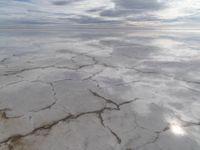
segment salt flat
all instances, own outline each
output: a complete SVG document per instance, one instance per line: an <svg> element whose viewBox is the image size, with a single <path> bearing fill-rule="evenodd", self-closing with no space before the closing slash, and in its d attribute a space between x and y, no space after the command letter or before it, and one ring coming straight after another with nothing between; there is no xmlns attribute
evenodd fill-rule
<svg viewBox="0 0 200 150"><path fill-rule="evenodd" d="M200 144L200 36L199 32L163 31L149 30L95 29L41 30L35 29L29 30L2 30L0 34L0 150L200 150Z"/></svg>

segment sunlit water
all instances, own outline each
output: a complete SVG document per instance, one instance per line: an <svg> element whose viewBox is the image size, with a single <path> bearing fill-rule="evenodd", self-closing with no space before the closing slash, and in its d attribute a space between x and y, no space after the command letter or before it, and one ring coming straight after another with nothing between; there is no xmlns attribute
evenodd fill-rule
<svg viewBox="0 0 200 150"><path fill-rule="evenodd" d="M98 88L104 91L107 95L111 95L115 99L128 100L139 99L125 109L121 110L122 114L126 111L128 118L119 115L119 120L114 120L114 126L112 123L112 114L110 114L111 122L108 120L104 122L109 124L122 140L121 145L113 143L111 145L115 148L126 147L129 139L133 139L133 146L140 147L146 143L149 143L149 136L162 150L200 150L200 128L199 124L200 118L200 103L199 99L200 95L200 34L198 31L154 30L144 30L124 29L120 28L116 29L69 28L67 29L23 29L1 30L0 37L0 89L2 89L0 93L0 110L6 107L12 107L12 111L6 111L7 115L13 117L30 115L36 123L41 121L31 113L38 110L44 104L35 100L31 101L34 96L27 96L25 93L32 90L29 86L40 81L55 83L58 87L57 82L64 86L55 94L59 97L61 102L56 108L61 110L66 107L78 113L77 108L81 110L89 109L82 103L84 100L87 105L93 103L87 101L88 98L94 100L85 94L81 94L73 93L73 91L82 92L81 90L85 88L87 94L89 88ZM0 124L0 142L13 134L18 134L31 131L27 131L16 122L10 126L11 130L3 134L2 130L6 130L4 124ZM44 115L53 117L43 117L47 123L57 118L52 109ZM29 121L19 120L29 127ZM72 90L71 95L66 96L65 94L68 90ZM120 126L118 129L118 121L122 120ZM77 81L82 86L75 86ZM14 126L19 126L19 129L14 130ZM70 100L69 106L64 104ZM138 143L137 139L138 135L141 139ZM75 103L79 98L81 102ZM137 119L137 123L131 120ZM33 92L38 91L35 87ZM49 94L41 96L44 98ZM70 98L74 99L71 103ZM97 134L101 133L98 129ZM12 100L14 94L15 100ZM154 137L159 134L157 138Z"/></svg>

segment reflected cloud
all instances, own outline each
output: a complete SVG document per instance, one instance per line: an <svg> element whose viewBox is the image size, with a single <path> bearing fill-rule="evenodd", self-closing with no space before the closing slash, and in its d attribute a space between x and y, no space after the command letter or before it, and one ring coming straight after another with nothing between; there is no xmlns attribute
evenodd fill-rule
<svg viewBox="0 0 200 150"><path fill-rule="evenodd" d="M174 39L171 37L167 37L165 38L163 37L159 39L154 39L156 40L152 41L152 44L160 48L162 50L159 52L160 53L153 56L152 57L157 60L168 61L184 61L191 60L192 57L193 59L194 60L199 59L199 52L192 47L187 45L185 39Z"/></svg>
<svg viewBox="0 0 200 150"><path fill-rule="evenodd" d="M87 87L99 92L106 99L110 99L122 106L121 111L112 111L113 119L113 130L121 137L125 139L122 143L124 149L123 143L143 142L142 145L148 145L159 144L158 146L165 149L178 150L199 150L199 123L195 123L200 120L199 101L200 61L191 57L184 61L177 62L181 57L188 56L188 52L199 48L199 36L189 33L176 34L167 32L138 31L105 29L100 30L88 28L89 30L40 30L39 32L34 30L29 30L10 32L6 30L1 33L1 41L0 60L3 68L1 73L12 82L13 73L23 76L25 80L31 81L36 80L43 80L46 82L57 82L61 83L64 78L67 83L76 82L78 83L68 85L78 87L79 83L84 83ZM173 61L161 61L151 57L162 54L163 60L168 56L175 56ZM104 101L100 100L100 106L104 107ZM123 102L130 102L134 101L122 107ZM119 123L119 129L114 128L117 123ZM103 114L104 119L106 114L110 114L110 111ZM127 126L124 126L124 120L127 121ZM179 115L180 120L174 118ZM187 123L191 119L194 123ZM134 149L139 149L133 144ZM43 65L45 69L40 69ZM65 87L64 84L60 88ZM87 89L86 95L89 93ZM115 107L111 105L107 107ZM60 94L64 92L61 90ZM121 132L122 130L127 132Z"/></svg>

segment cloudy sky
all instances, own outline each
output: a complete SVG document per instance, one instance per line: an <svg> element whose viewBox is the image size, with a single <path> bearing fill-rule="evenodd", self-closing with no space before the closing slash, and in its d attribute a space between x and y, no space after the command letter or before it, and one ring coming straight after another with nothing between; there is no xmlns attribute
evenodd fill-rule
<svg viewBox="0 0 200 150"><path fill-rule="evenodd" d="M97 24L99 25L106 24L142 26L174 26L178 25L187 26L198 26L200 22L200 0L0 0L0 25L39 25L66 24L80 24L78 25Z"/></svg>

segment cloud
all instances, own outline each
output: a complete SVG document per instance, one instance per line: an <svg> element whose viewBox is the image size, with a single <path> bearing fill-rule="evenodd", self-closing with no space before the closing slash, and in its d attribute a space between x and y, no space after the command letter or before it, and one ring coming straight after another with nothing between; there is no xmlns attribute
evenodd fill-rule
<svg viewBox="0 0 200 150"><path fill-rule="evenodd" d="M111 24L115 22L120 25L121 24L126 24L132 22L133 24L137 22L141 24L143 21L145 25L145 23L150 22L153 26L153 24L157 25L158 21L161 24L172 24L175 22L183 23L181 22L192 24L193 22L197 23L200 22L199 16L200 14L200 0L135 0L72 0L10 0L8 1L0 1L0 17L1 23L12 22L16 22L24 24L30 24L36 22L57 22L65 24L67 21L82 24L96 24L101 23Z"/></svg>
<svg viewBox="0 0 200 150"><path fill-rule="evenodd" d="M101 12L101 15L104 16L112 17L127 16L138 16L138 14L141 14L142 17L145 13L146 16L149 16L148 12L153 12L157 11L161 9L165 9L167 4L167 0L164 2L163 2L156 0L148 0L148 2L145 0L114 0L115 4L115 9L107 10Z"/></svg>
<svg viewBox="0 0 200 150"><path fill-rule="evenodd" d="M14 1L22 2L26 2L30 3L32 1L30 0L16 0Z"/></svg>
<svg viewBox="0 0 200 150"><path fill-rule="evenodd" d="M79 18L69 18L67 19L77 23L82 24L111 24L109 25L114 24L120 24L120 21L114 20L106 20L102 18L94 17L83 16L79 16Z"/></svg>
<svg viewBox="0 0 200 150"><path fill-rule="evenodd" d="M53 1L52 4L55 5L60 5L60 6L69 4L70 3L72 2L70 1Z"/></svg>
<svg viewBox="0 0 200 150"><path fill-rule="evenodd" d="M141 10L145 11L152 10L157 10L162 8L166 6L165 5L167 1L167 0L164 2L163 2L156 0L147 0L149 1L145 0L115 0L116 5L120 8L122 8L130 10Z"/></svg>

